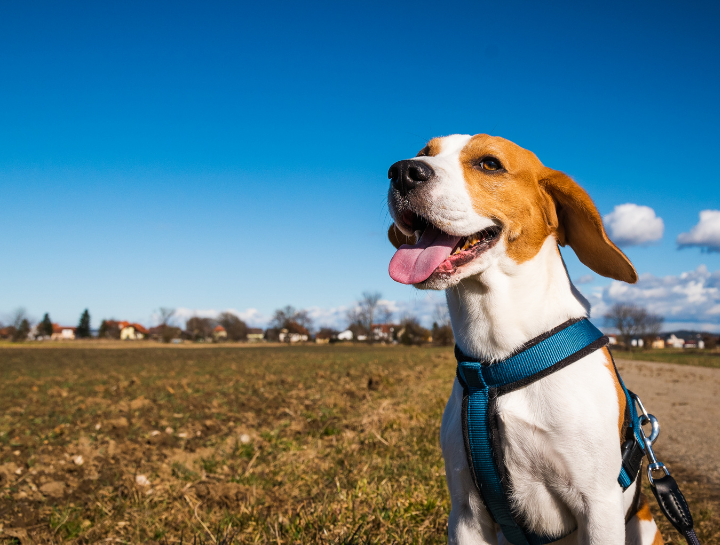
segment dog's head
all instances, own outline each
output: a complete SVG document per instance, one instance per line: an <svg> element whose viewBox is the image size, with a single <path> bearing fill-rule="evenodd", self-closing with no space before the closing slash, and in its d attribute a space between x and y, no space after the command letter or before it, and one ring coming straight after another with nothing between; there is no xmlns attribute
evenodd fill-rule
<svg viewBox="0 0 720 545"><path fill-rule="evenodd" d="M395 223L390 228L388 237L398 250L390 263L390 274L396 281L427 289L445 289L472 275L480 274L503 259L508 258L519 264L528 261L538 253L548 237L555 237L559 244L571 246L581 261L600 275L632 283L637 281L636 271L628 259L607 237L599 214L588 194L567 175L544 166L534 154L503 138L480 134L474 136L456 135L433 139L412 159L397 162L390 167L389 208Z"/></svg>

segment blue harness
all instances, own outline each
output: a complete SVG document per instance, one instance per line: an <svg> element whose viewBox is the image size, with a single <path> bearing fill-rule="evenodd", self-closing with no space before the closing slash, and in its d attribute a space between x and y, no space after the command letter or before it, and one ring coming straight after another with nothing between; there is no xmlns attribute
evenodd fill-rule
<svg viewBox="0 0 720 545"><path fill-rule="evenodd" d="M473 361L462 353L456 345L455 351L458 362L457 376L464 390L462 409L463 432L466 452L475 483L491 516L500 527L505 537L514 545L545 545L566 536L539 535L529 530L512 510L507 492L510 483L503 459L497 422L497 397L527 385L567 366L608 344L608 339L586 319L576 319L567 322L527 343L507 359L493 363ZM631 397L615 367L616 375L624 391L626 399L625 430L625 441L622 446L623 463L617 480L624 490L630 486L640 472L644 447L638 415Z"/></svg>

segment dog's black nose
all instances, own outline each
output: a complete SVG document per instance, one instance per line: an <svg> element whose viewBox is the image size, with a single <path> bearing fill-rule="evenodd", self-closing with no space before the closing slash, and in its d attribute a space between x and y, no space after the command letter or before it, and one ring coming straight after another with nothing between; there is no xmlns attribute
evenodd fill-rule
<svg viewBox="0 0 720 545"><path fill-rule="evenodd" d="M424 161L410 160L402 160L392 165L388 172L388 178L392 180L392 186L403 196L423 182L430 180L434 175L433 168Z"/></svg>

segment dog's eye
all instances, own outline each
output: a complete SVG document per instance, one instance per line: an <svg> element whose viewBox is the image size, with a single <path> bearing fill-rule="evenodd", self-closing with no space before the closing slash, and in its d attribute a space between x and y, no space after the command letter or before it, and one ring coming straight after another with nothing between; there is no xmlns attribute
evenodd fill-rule
<svg viewBox="0 0 720 545"><path fill-rule="evenodd" d="M486 157L481 160L478 164L481 169L487 171L497 171L502 169L502 165L498 160L492 157Z"/></svg>

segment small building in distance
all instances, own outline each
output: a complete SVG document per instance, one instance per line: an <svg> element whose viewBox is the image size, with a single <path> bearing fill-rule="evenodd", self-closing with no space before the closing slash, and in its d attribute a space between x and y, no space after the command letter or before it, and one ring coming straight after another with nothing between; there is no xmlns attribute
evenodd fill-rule
<svg viewBox="0 0 720 545"><path fill-rule="evenodd" d="M664 349L666 346L665 340L660 337L658 337L652 341L651 348L656 349Z"/></svg>
<svg viewBox="0 0 720 545"><path fill-rule="evenodd" d="M145 327L137 323L132 323L125 321L121 321L116 324L120 332L120 340L140 340L148 336L149 332Z"/></svg>
<svg viewBox="0 0 720 545"><path fill-rule="evenodd" d="M264 341L264 331L260 328L247 328L247 338L248 342L260 342Z"/></svg>
<svg viewBox="0 0 720 545"><path fill-rule="evenodd" d="M685 340L681 338L677 338L675 334L671 334L666 340L665 343L667 347L678 348L684 348Z"/></svg>
<svg viewBox="0 0 720 545"><path fill-rule="evenodd" d="M278 337L280 342L289 342L291 343L304 342L308 340L310 335L309 331L305 327L293 322L289 322L288 327L280 330Z"/></svg>
<svg viewBox="0 0 720 545"><path fill-rule="evenodd" d="M68 326L61 326L55 323L52 324L53 332L51 336L51 340L74 340L75 338L76 327Z"/></svg>
<svg viewBox="0 0 720 545"><path fill-rule="evenodd" d="M372 329L374 339L380 341L392 342L396 338L395 333L397 331L402 327L396 324L373 324Z"/></svg>
<svg viewBox="0 0 720 545"><path fill-rule="evenodd" d="M213 330L213 336L216 341L222 340L226 340L227 338L227 332L225 328L221 325L217 325Z"/></svg>

